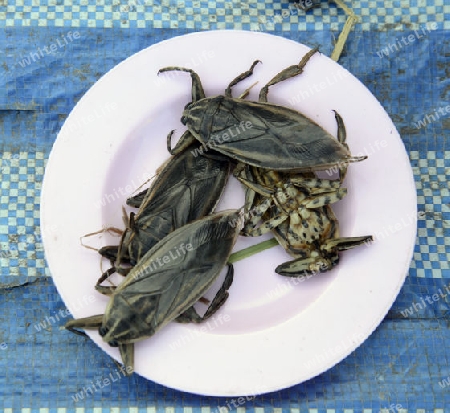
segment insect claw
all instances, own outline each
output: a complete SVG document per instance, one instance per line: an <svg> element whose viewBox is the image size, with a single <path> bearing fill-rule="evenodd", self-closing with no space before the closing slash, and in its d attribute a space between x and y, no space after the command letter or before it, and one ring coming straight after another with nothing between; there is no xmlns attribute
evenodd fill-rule
<svg viewBox="0 0 450 413"><path fill-rule="evenodd" d="M318 52L320 53L319 47L318 45L313 48L304 56L299 64L299 66L304 66L306 63L310 58L312 56L316 53Z"/></svg>
<svg viewBox="0 0 450 413"><path fill-rule="evenodd" d="M347 161L349 163L353 163L360 162L368 158L368 156L366 155L362 156L349 157Z"/></svg>
<svg viewBox="0 0 450 413"><path fill-rule="evenodd" d="M167 136L167 149L170 154L172 154L172 149L171 142L172 136L175 131L176 130L172 130Z"/></svg>
<svg viewBox="0 0 450 413"><path fill-rule="evenodd" d="M249 70L240 74L240 75L233 79L228 86L225 91L225 96L232 98L232 87L236 85L236 84L249 77L253 74L254 67L259 63L261 63L261 61L257 60L255 60L252 64ZM253 87L253 85L242 94L239 98L243 98L247 95L249 90Z"/></svg>
<svg viewBox="0 0 450 413"><path fill-rule="evenodd" d="M108 278L110 278L108 277L116 272L116 268L115 267L111 267L111 268L104 272L100 278L98 279L97 284L98 285L100 284Z"/></svg>

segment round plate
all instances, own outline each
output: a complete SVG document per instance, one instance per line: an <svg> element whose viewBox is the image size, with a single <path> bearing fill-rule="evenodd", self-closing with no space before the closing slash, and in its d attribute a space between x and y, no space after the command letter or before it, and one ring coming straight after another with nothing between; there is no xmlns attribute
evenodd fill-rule
<svg viewBox="0 0 450 413"><path fill-rule="evenodd" d="M309 379L325 371L346 357L369 336L382 320L401 288L411 260L416 230L416 193L408 157L392 121L375 98L356 78L326 56L317 53L309 61L303 74L270 88L269 101L294 108L312 119L335 136L337 130L333 110L337 110L343 118L347 129L347 140L353 155L368 154L368 160L350 166L345 185L348 189L347 197L332 207L339 219L342 236L374 235L375 242L341 253L341 262L334 270L303 281L279 276L273 271L277 265L290 259L280 245L235 264L235 278L228 301L213 319L202 325L180 325L173 322L151 338L137 343L135 366L138 374L170 387L199 394L221 396L252 395L281 389ZM254 60L261 60L252 77L234 88L235 97L257 80L248 99L256 100L261 87L281 70L300 61L309 48L290 40L266 34L240 31L214 31L190 34L159 43L130 57L101 78L83 97L66 120L51 153L45 176L42 194L41 222L47 261L59 293L75 318L104 313L108 298L93 290L100 273L99 254L80 245L80 236L111 226L123 228L122 209L127 197L146 181L169 156L166 150L166 135L174 128L178 137L185 129L180 122L182 110L191 99L191 80L189 74L176 72L156 76L159 69L168 66L190 67L200 75L207 96L220 95L235 76L248 69ZM244 198L240 185L231 178L218 209L242 207ZM105 233L83 239L83 243L96 247L118 243L119 239ZM107 353L120 361L117 349L109 347L94 330L88 334ZM271 237L240 238L234 251Z"/></svg>

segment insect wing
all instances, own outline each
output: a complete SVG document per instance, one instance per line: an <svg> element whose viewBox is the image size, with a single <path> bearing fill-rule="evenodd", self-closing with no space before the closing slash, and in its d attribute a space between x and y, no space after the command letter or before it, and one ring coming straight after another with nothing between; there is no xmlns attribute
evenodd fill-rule
<svg viewBox="0 0 450 413"><path fill-rule="evenodd" d="M189 222L190 216L196 214L191 210L192 200L191 192L184 186L180 185L165 193L155 198L151 206L147 204L149 213L141 213L135 221L135 225L130 232L129 247L130 253L137 261L141 259L145 253L171 232Z"/></svg>
<svg viewBox="0 0 450 413"><path fill-rule="evenodd" d="M139 340L143 338L152 336L157 330L157 326L152 323L147 323L146 319L152 320L158 312L159 305L161 298L165 291L170 290L175 280L174 275L167 270L152 277L146 277L147 291L138 293L130 294L127 290L116 291L109 302L105 313L102 327L104 331L103 340L109 343L113 341L123 343L131 343Z"/></svg>
<svg viewBox="0 0 450 413"><path fill-rule="evenodd" d="M163 204L162 210L166 208L164 204L169 195L172 199L174 207L188 213L189 220L196 219L209 213L213 210L221 195L227 181L230 169L230 162L222 160L213 159L201 156L202 152L200 145L196 144L170 159L153 184L149 189L138 213L138 217L152 213L157 213L160 209L159 204ZM196 204L181 205L185 208L181 208L176 199L183 195L182 189L191 192L191 200L196 200ZM177 227L184 224L188 221L182 220Z"/></svg>
<svg viewBox="0 0 450 413"><path fill-rule="evenodd" d="M135 219L135 228L131 232L125 245L133 264L140 260L145 253L168 234L190 222L209 214L213 211L225 187L229 174L230 162L208 158L200 155L197 151L200 145L192 145L190 149L170 159L144 197Z"/></svg>
<svg viewBox="0 0 450 413"><path fill-rule="evenodd" d="M230 157L251 165L276 170L300 170L308 168L326 167L337 163L348 158L350 154L348 150L327 132L314 122L296 111L280 106L267 103L250 102L221 96L206 98L196 104L201 105L209 104L200 123L195 122L188 124L197 138L203 141L208 137L208 146Z"/></svg>
<svg viewBox="0 0 450 413"><path fill-rule="evenodd" d="M152 335L159 329L192 306L211 286L226 263L240 230L239 226L232 227L229 223L240 218L236 211L212 215L187 225L171 233L147 253L136 265L122 284L118 287L109 304L105 316L104 330L108 332L104 337L105 341L117 340L123 343L136 341ZM181 250L183 244L186 248L184 254Z"/></svg>

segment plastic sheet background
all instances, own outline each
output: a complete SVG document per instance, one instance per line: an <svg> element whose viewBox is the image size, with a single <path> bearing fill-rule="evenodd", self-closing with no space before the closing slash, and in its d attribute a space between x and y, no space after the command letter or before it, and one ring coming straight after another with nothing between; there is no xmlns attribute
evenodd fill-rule
<svg viewBox="0 0 450 413"><path fill-rule="evenodd" d="M43 4L19 0L0 4L0 147L1 151L0 240L0 405L6 412L113 411L215 412L221 406L236 410L231 398L202 397L169 389L134 375L119 379L91 394L82 390L118 371L115 363L89 340L58 330L65 320L57 315L65 308L46 268L39 227L39 197L46 160L60 127L75 104L96 80L118 63L132 54L159 41L196 30L215 29L238 29L267 31L312 46L321 45L321 52L330 55L332 39L338 36L346 17L334 4L323 3L322 7L305 13L293 10L288 2L253 1L249 2L145 2L78 4L58 2ZM449 8L443 1L399 2L368 1L351 4L362 20L350 35L340 63L362 81L380 101L397 126L410 156L418 193L418 234L408 278L386 319L361 347L331 370L305 383L277 392L254 397L238 405L238 412L286 412L337 413L390 411L443 413L450 410L449 323L450 271L449 263L450 235L450 149L446 139L450 131L450 111L439 117L437 111L450 105L449 59L450 55ZM392 48L400 39L435 22L435 29L408 46ZM69 31L79 33L80 37L51 53L36 57L39 50L67 37Z"/></svg>

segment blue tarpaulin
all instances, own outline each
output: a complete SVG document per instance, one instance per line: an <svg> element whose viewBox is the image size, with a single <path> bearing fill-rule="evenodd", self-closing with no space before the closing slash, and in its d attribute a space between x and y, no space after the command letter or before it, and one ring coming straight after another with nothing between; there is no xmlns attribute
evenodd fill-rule
<svg viewBox="0 0 450 413"><path fill-rule="evenodd" d="M320 45L322 52L329 56L345 20L345 14L332 3L306 12L296 10L288 1L274 2L255 0L244 2L188 1L68 2L64 0L42 2L14 0L0 3L0 128L1 166L0 231L0 407L8 411L55 412L64 409L81 412L128 411L212 412L219 407L238 408L231 398L204 397L172 390L135 375L123 378L114 362L90 340L58 330L66 319L55 319L65 308L46 266L39 228L40 193L46 161L59 129L78 100L107 71L132 54L160 41L194 31L216 29L237 29L265 31L312 46ZM395 1L356 1L350 5L360 20L351 33L339 62L366 85L393 119L409 154L418 195L418 233L409 275L395 303L382 323L361 347L340 363L320 376L285 390L253 397L239 405L239 412L371 413L385 411L441 413L450 409L449 295L450 283L449 253L450 249L450 150L446 144L450 129L450 24L450 6L428 0L407 2ZM111 374L118 379L90 394L83 390ZM440 293L438 301L429 298Z"/></svg>

